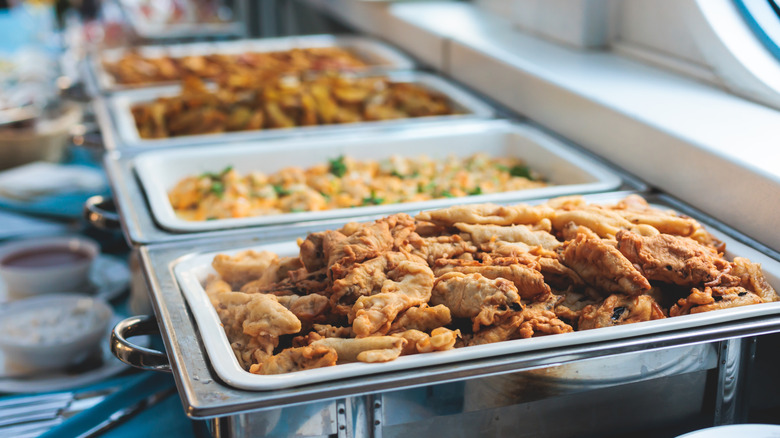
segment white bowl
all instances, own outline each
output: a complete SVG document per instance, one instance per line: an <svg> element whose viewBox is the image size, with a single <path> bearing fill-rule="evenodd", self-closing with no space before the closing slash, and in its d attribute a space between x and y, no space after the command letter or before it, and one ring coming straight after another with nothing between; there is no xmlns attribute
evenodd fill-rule
<svg viewBox="0 0 780 438"><path fill-rule="evenodd" d="M739 437L762 438L776 438L780 437L780 425L762 424L737 424L720 426L703 429L678 436L677 438L732 438Z"/></svg>
<svg viewBox="0 0 780 438"><path fill-rule="evenodd" d="M0 307L0 347L3 351L6 362L17 368L40 370L61 368L83 361L100 348L101 342L106 342L109 324L113 317L113 310L104 300L86 295L70 294L51 294L14 301Z"/></svg>
<svg viewBox="0 0 780 438"><path fill-rule="evenodd" d="M90 269L93 262L100 252L99 245L92 240L82 237L50 237L24 240L13 242L0 246L0 276L5 281L9 296L14 299L55 292L76 292L88 286ZM65 259L50 263L41 263L36 266L27 266L24 261L26 257L53 255L62 256L72 255L72 260Z"/></svg>

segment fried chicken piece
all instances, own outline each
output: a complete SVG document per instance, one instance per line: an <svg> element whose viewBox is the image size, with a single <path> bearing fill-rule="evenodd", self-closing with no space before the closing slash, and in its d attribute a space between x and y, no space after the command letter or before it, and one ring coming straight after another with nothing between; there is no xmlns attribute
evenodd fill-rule
<svg viewBox="0 0 780 438"><path fill-rule="evenodd" d="M762 303L763 301L758 295L742 287L738 286L736 287L705 287L703 291L697 288L693 288L689 296L681 299L674 305L670 308L669 313L672 317L676 316L706 312L714 310L743 306Z"/></svg>
<svg viewBox="0 0 780 438"><path fill-rule="evenodd" d="M402 250L411 251L412 249L419 248L424 244L422 239L415 231L415 221L408 215L404 213L399 213L384 218L377 221L387 223L393 241L392 246L392 251L398 251Z"/></svg>
<svg viewBox="0 0 780 438"><path fill-rule="evenodd" d="M233 289L237 290L250 281L256 280L267 275L267 281L275 277L279 262L279 258L275 253L268 251L257 252L252 250L247 250L238 253L232 256L225 254L219 254L215 256L212 262L213 267L221 277L225 281L230 284Z"/></svg>
<svg viewBox="0 0 780 438"><path fill-rule="evenodd" d="M466 274L477 273L488 279L497 279L501 278L513 282L521 298L530 300L541 299L551 293L550 287L545 283L544 278L541 272L534 269L523 264L517 263L506 265L482 264L476 261L463 261L467 263L456 263L460 260L445 260L441 259L437 261L435 275L441 276L449 272L458 272Z"/></svg>
<svg viewBox="0 0 780 438"><path fill-rule="evenodd" d="M207 279L204 289L212 304L212 305L216 307L219 301L218 295L229 292L233 292L231 286L226 282L222 280L218 277L211 274Z"/></svg>
<svg viewBox="0 0 780 438"><path fill-rule="evenodd" d="M487 344L520 338L517 334L520 327L524 320L521 312L510 312L502 316L497 323L487 327L483 327L468 338L464 338L464 342L465 346L470 346Z"/></svg>
<svg viewBox="0 0 780 438"><path fill-rule="evenodd" d="M389 330L392 323L399 313L411 307L427 303L430 299L434 281L433 273L424 260L412 255L400 253L389 253L387 256L406 257L399 262L391 259L388 265L387 279L383 282L380 293L373 295L359 297L349 313L349 319L354 331L359 338L376 334L386 334Z"/></svg>
<svg viewBox="0 0 780 438"><path fill-rule="evenodd" d="M558 299L554 308L554 312L558 318L564 319L570 322L574 322L578 321L582 313L583 309L590 305L595 305L602 301L583 293L578 293L570 291L566 291L563 295L556 295Z"/></svg>
<svg viewBox="0 0 780 438"><path fill-rule="evenodd" d="M231 342L231 348L240 365L243 369L248 370L252 364L260 363L267 358L273 355L273 351L278 345L278 337L270 336L259 336L255 337L245 334L241 334L234 338L230 338Z"/></svg>
<svg viewBox="0 0 780 438"><path fill-rule="evenodd" d="M423 212L416 216L416 220L431 222L440 226L451 227L456 223L494 225L534 224L545 218L551 218L554 214L554 210L545 205L531 206L522 204L513 206L503 206L492 204L474 204L470 205L459 205L443 209Z"/></svg>
<svg viewBox="0 0 780 438"><path fill-rule="evenodd" d="M616 212L597 205L586 205L573 210L563 209L555 210L555 214L551 219L554 232L560 232L571 222L577 225L583 226L593 231L601 238L608 238L613 236L622 229L630 229L634 225Z"/></svg>
<svg viewBox="0 0 780 438"><path fill-rule="evenodd" d="M244 306L246 312L242 323L243 327L243 332L252 336L268 335L273 336L277 336L296 333L301 330L301 322L293 313L278 302L276 296L267 294L252 294L250 299Z"/></svg>
<svg viewBox="0 0 780 438"><path fill-rule="evenodd" d="M351 311L352 307L359 297L366 295L372 295L380 292L386 278L386 271L388 268L388 258L383 255L352 266L346 275L342 278L333 282L331 290L330 300L333 311L341 315L347 315Z"/></svg>
<svg viewBox="0 0 780 438"><path fill-rule="evenodd" d="M325 255L323 247L323 242L328 232L326 231L320 232L310 233L302 243L301 242L299 255L301 262L308 272L314 272L326 267L328 259ZM347 238L343 234L336 232L337 235Z"/></svg>
<svg viewBox="0 0 780 438"><path fill-rule="evenodd" d="M264 290L279 280L278 276L279 264L279 260L274 260L262 273L261 277L255 280L250 281L242 285L239 290L245 293L258 293Z"/></svg>
<svg viewBox="0 0 780 438"><path fill-rule="evenodd" d="M664 234L670 234L687 237L692 235L700 226L698 222L691 218L681 216L672 211L664 211L650 206L645 199L637 195L630 195L618 203L612 210L629 221L631 223L637 225L641 224L650 226Z"/></svg>
<svg viewBox="0 0 780 438"><path fill-rule="evenodd" d="M391 249L394 241L388 222L377 221L371 224L365 225L358 231L343 240L336 241L331 245L326 246L327 241L323 240L323 247L328 257L329 276L333 281L342 278L353 264L374 258Z"/></svg>
<svg viewBox="0 0 780 438"><path fill-rule="evenodd" d="M321 320L327 317L328 310L330 309L330 301L328 297L316 293L303 296L293 295L281 296L277 297L278 302L293 313L300 321L308 323Z"/></svg>
<svg viewBox="0 0 780 438"><path fill-rule="evenodd" d="M453 349L457 340L460 335L460 330L451 330L444 327L438 327L432 331L430 335L422 331L413 329L408 330L392 334L391 336L399 337L404 339L408 342L403 349L401 355L407 355L421 353L427 353L435 351L443 351Z"/></svg>
<svg viewBox="0 0 780 438"><path fill-rule="evenodd" d="M522 338L528 338L546 335L574 332L573 327L558 318L553 309L559 298L550 296L547 300L534 302L524 307L521 313L523 320L518 329L515 336Z"/></svg>
<svg viewBox="0 0 780 438"><path fill-rule="evenodd" d="M444 234L448 231L447 227L435 224L431 222L425 221L421 221L415 220L415 232L423 238L434 237L440 236Z"/></svg>
<svg viewBox="0 0 780 438"><path fill-rule="evenodd" d="M637 295L651 288L648 281L619 250L600 239L590 237L584 233L579 233L575 239L566 242L561 253L562 262L567 266L573 269L586 283L590 284L606 293L613 292L618 292L630 295Z"/></svg>
<svg viewBox="0 0 780 438"><path fill-rule="evenodd" d="M400 314L393 322L388 333L395 333L410 330L415 330L425 332L429 332L434 329L450 324L452 320L450 309L443 305L429 306L423 303L423 305L412 307Z"/></svg>
<svg viewBox="0 0 780 438"><path fill-rule="evenodd" d="M413 250L412 253L426 260L429 265L433 265L438 259L449 259L459 257L466 253L475 254L479 249L472 243L465 240L459 235L447 235L442 236L423 238L423 246L418 250Z"/></svg>
<svg viewBox="0 0 780 438"><path fill-rule="evenodd" d="M385 362L396 359L401 353L404 347L407 343L407 339L391 336L370 336L368 337L344 339L346 338L326 338L315 341L309 346L313 347L318 346L330 348L338 352L338 363L346 363L358 361L363 362Z"/></svg>
<svg viewBox="0 0 780 438"><path fill-rule="evenodd" d="M620 294L613 294L608 297L599 305L588 305L582 311L578 323L578 329L582 330L647 321L666 318L662 309L650 295L627 296Z"/></svg>
<svg viewBox="0 0 780 438"><path fill-rule="evenodd" d="M585 284L581 277L573 270L561 263L556 256L555 258L545 257L539 258L539 268L544 278L545 283L555 288L561 289L565 289L571 286L579 287Z"/></svg>
<svg viewBox="0 0 780 438"><path fill-rule="evenodd" d="M277 354L267 358L259 364L255 364L250 367L249 372L254 374L269 375L282 374L292 372L325 367L336 365L338 356L335 350L326 346L317 345L302 347L288 348Z"/></svg>
<svg viewBox="0 0 780 438"><path fill-rule="evenodd" d="M761 270L761 265L757 263L753 263L748 259L740 257L735 257L731 274L739 278L741 286L755 293L761 298L763 302L771 302L780 301L780 297L770 284L767 281Z"/></svg>
<svg viewBox="0 0 780 438"><path fill-rule="evenodd" d="M716 285L731 269L731 264L712 250L689 238L665 234L649 237L644 237L629 231L622 230L616 235L619 250L628 260L639 268L646 278L684 286L709 285Z"/></svg>
<svg viewBox="0 0 780 438"><path fill-rule="evenodd" d="M467 274L456 272L449 272L436 279L429 304L438 305L443 305L449 308L453 317L460 318L472 318L474 331L478 330L480 326L487 326L492 325L504 314L509 311L518 311L522 308L520 296L514 283L503 278L489 279L477 273Z"/></svg>
<svg viewBox="0 0 780 438"><path fill-rule="evenodd" d="M331 325L327 324L314 324L312 328L314 332L315 332L324 338L350 338L354 337L354 333L349 325L344 327Z"/></svg>
<svg viewBox="0 0 780 438"><path fill-rule="evenodd" d="M478 245L484 245L499 241L511 243L523 243L531 247L536 246L540 246L548 250L554 250L562 244L552 235L545 231L535 231L530 227L526 225L501 226L493 225L477 225L462 223L455 223L454 225L457 229L470 235L472 242Z"/></svg>

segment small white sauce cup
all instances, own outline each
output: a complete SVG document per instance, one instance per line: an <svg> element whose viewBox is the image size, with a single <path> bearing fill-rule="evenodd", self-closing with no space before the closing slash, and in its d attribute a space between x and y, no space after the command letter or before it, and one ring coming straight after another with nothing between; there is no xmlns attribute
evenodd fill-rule
<svg viewBox="0 0 780 438"><path fill-rule="evenodd" d="M0 312L0 324L0 348L3 352L6 365L10 365L12 369L38 370L62 368L82 361L100 349L102 343L107 342L109 325L114 315L112 308L102 299L79 294L50 294L13 301L1 307ZM56 308L69 316L59 320L53 326L42 327L32 325L7 327L8 321L16 318L24 320L26 316L33 317L45 308ZM32 342L27 335L31 332L42 331L58 330L59 340L42 338ZM20 331L26 332L24 337L14 336ZM79 324L80 329L73 332L74 324ZM69 311L78 307L80 311L75 313ZM81 322L70 320L79 318Z"/></svg>
<svg viewBox="0 0 780 438"><path fill-rule="evenodd" d="M15 299L58 292L77 292L89 286L89 275L92 264L100 252L99 245L93 240L78 236L71 237L54 237L30 239L19 241L14 241L0 246L0 275L6 284L9 297ZM9 261L20 255L35 252L44 252L49 249L64 250L84 255L82 259L61 265L47 266L34 266L30 267L8 265Z"/></svg>

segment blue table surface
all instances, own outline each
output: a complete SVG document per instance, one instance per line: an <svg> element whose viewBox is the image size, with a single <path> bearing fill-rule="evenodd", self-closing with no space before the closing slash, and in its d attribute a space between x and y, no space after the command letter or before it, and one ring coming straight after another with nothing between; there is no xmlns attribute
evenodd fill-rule
<svg viewBox="0 0 780 438"><path fill-rule="evenodd" d="M94 407L74 416L45 435L60 438L75 436L84 432L85 425L94 425L104 420L118 408L123 407L134 397L143 399L161 389L174 387L173 377L169 374L149 371L139 371L130 368L122 374L83 388L76 388L70 391L80 392L105 387L119 387L118 393L113 394ZM162 436L169 438L205 436L203 422L194 422L186 416L180 399L175 390L162 400L138 413L126 421L104 432L101 436L114 438L135 437L155 437ZM22 204L0 198L0 209L25 215L31 218L42 216L65 222L79 221L83 204L88 197L99 193L82 193L42 199ZM74 149L70 155L68 162L100 167L97 163L87 152ZM120 300L115 306L118 314L128 314L126 300ZM0 399L24 397L28 394L0 394ZM84 232L92 234L83 222L82 225ZM106 242L100 242L105 250Z"/></svg>

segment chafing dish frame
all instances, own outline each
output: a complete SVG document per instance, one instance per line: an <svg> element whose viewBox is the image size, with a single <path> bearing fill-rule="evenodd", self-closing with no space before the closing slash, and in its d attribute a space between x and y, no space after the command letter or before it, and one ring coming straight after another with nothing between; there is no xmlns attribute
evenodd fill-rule
<svg viewBox="0 0 780 438"><path fill-rule="evenodd" d="M119 84L103 66L105 58L115 61L131 50L150 56L164 56L207 55L229 53L233 54L245 52L271 52L310 48L335 47L350 50L366 61L369 65L360 71L377 73L396 70L413 70L416 65L413 60L398 49L374 38L362 36L321 34L317 35L296 36L211 42L206 43L202 42L179 44L162 44L141 46L133 48L117 48L89 54L86 60L86 76L88 89L93 95L108 94L119 91L168 85L178 81L166 81L137 84Z"/></svg>
<svg viewBox="0 0 780 438"><path fill-rule="evenodd" d="M113 150L104 156L104 168L109 178L115 202L122 216L122 227L128 241L131 245L178 241L205 237L216 234L231 236L246 233L249 227L193 232L175 232L164 229L155 220L142 185L135 172L133 159L142 153L121 153ZM406 129L395 129L386 133L383 138L396 137L400 140L413 140L417 135L430 136L440 133L478 133L511 128L512 122L505 120L484 120L465 123L447 127L440 125L427 127L417 126ZM554 142L579 154L607 170L623 181L623 186L614 188L618 190L625 189L646 191L646 187L593 156L585 153L564 141L551 137ZM365 137L367 141L378 133L373 132L352 133L349 139L360 139ZM275 233L287 224L264 226ZM518 193L516 201L536 198ZM452 203L476 202L458 197ZM397 211L412 211L399 204ZM330 139L343 138L342 135L330 137ZM543 131L538 131L542 135L549 135ZM591 164L585 161L583 165Z"/></svg>
<svg viewBox="0 0 780 438"><path fill-rule="evenodd" d="M294 226L272 232L262 229L240 236L205 239L183 243L164 243L140 247L140 252L155 312L177 385L187 414L194 418L224 417L248 412L308 404L315 402L409 389L552 366L593 358L679 346L730 340L780 332L780 314L696 328L556 349L507 355L463 362L347 379L282 390L253 392L232 388L217 380L210 366L195 323L175 279L173 267L196 249L203 252L288 240L303 233L330 228L332 224L318 224L312 228ZM688 214L746 244L755 247L756 242L725 226L705 216L664 195L646 196L650 202L671 206L682 213ZM632 192L614 192L587 196L588 201L612 200ZM718 402L722 412L736 409L726 399ZM767 251L768 256L780 261L778 253Z"/></svg>
<svg viewBox="0 0 780 438"><path fill-rule="evenodd" d="M370 72L355 74L359 77L383 76L393 82L412 83L446 96L457 114L338 124L305 126L301 127L238 131L211 134L178 136L160 139L141 139L130 107L137 103L152 101L158 97L176 95L177 86L147 88L118 93L95 100L96 111L97 120L102 132L110 132L111 141L105 143L106 150L156 150L176 147L242 141L319 136L332 133L347 134L355 132L385 132L400 128L415 126L453 125L467 121L493 119L497 112L487 103L461 86L440 76L430 73L414 71L393 71L380 73Z"/></svg>

